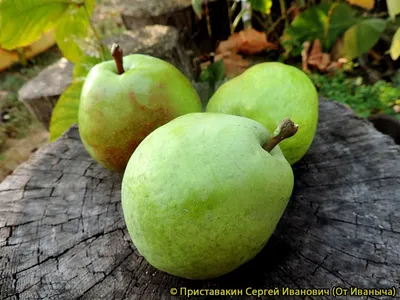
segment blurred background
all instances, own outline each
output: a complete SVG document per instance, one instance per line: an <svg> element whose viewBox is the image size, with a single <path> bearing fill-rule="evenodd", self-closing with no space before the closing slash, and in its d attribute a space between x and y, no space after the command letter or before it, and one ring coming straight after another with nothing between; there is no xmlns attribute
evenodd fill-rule
<svg viewBox="0 0 400 300"><path fill-rule="evenodd" d="M55 140L76 121L81 87L87 73L95 64L111 58L106 41L117 39L126 32L135 33L141 28L155 24L172 26L179 31L179 40L190 63L193 84L207 85L207 93L203 97L205 102L220 84L240 74L254 64L267 61L278 61L296 66L308 74L322 96L345 104L358 117L371 121L378 130L389 135L400 145L400 75L398 58L400 54L400 0L225 0L138 0L79 0L60 2L37 0L1 0L0 5L0 182L40 147Z"/></svg>

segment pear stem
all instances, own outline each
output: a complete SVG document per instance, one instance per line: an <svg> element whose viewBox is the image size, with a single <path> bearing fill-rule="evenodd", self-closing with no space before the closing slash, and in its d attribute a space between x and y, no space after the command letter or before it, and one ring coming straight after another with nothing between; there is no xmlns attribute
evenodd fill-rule
<svg viewBox="0 0 400 300"><path fill-rule="evenodd" d="M289 138L294 135L295 135L298 130L299 126L294 124L289 118L284 118L278 126L273 135L263 146L264 149L269 152L277 145L283 140Z"/></svg>
<svg viewBox="0 0 400 300"><path fill-rule="evenodd" d="M114 59L118 72L120 75L124 73L125 71L123 67L123 52L119 45L114 43L111 48L111 53Z"/></svg>

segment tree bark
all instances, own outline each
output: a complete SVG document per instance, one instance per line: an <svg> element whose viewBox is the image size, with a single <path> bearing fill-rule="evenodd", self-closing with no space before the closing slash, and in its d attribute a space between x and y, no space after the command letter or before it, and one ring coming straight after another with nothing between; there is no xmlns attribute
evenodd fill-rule
<svg viewBox="0 0 400 300"><path fill-rule="evenodd" d="M284 289L326 288L331 292L317 299L347 299L352 297L334 297L331 290L335 286L346 288L356 287L361 289L372 288L380 289L396 287L400 281L400 147L389 137L377 131L370 122L356 118L348 109L338 103L320 99L320 117L316 137L307 155L294 166L295 186L291 200L274 234L262 252L254 259L228 275L209 281L189 281L160 272L149 265L132 244L126 230L120 204L120 189L121 177L102 168L90 158L82 146L76 125L59 140L42 148L27 162L21 165L0 184L0 299L178 299L170 294L170 288L204 289L241 289L246 296L246 288L258 289L279 288L279 295L261 297L266 298L310 299L314 297L282 295ZM253 295L248 299L260 299ZM236 296L231 299L243 299Z"/></svg>

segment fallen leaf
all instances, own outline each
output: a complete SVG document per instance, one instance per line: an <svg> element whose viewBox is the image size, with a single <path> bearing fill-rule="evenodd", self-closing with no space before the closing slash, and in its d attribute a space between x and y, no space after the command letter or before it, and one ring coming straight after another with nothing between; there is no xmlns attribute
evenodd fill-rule
<svg viewBox="0 0 400 300"><path fill-rule="evenodd" d="M311 43L308 41L307 41L303 43L302 54L301 52L302 60L302 67L303 71L308 71L308 53L311 46Z"/></svg>
<svg viewBox="0 0 400 300"><path fill-rule="evenodd" d="M338 61L334 61L332 62L327 66L326 71L331 72L342 68L343 64L343 62Z"/></svg>
<svg viewBox="0 0 400 300"><path fill-rule="evenodd" d="M260 52L266 49L272 49L276 50L279 48L278 45L271 43L267 41L267 37L265 33L257 31L252 28L249 28L234 34L229 37L228 40L220 42L220 43L217 49L217 53L220 53L228 51L235 52L239 52L245 54L255 54Z"/></svg>
<svg viewBox="0 0 400 300"><path fill-rule="evenodd" d="M331 61L330 54L326 53L322 53L322 58L320 62L317 66L319 69L323 71L326 70L329 65L330 65Z"/></svg>
<svg viewBox="0 0 400 300"><path fill-rule="evenodd" d="M224 64L226 78L230 79L242 73L246 70L247 70L249 66L249 62L246 60L240 55L236 53L227 51L221 54L217 54L215 57L215 61L223 60Z"/></svg>
<svg viewBox="0 0 400 300"><path fill-rule="evenodd" d="M373 9L375 4L375 0L347 0L351 5L355 5L363 8L369 10Z"/></svg>
<svg viewBox="0 0 400 300"><path fill-rule="evenodd" d="M343 63L342 61L332 61L330 54L322 52L322 46L319 40L317 39L313 41L312 47L310 42L303 43L302 60L302 67L304 71L307 71L309 65L315 67L321 71L331 71L336 70L342 67ZM310 50L311 47L311 52Z"/></svg>
<svg viewBox="0 0 400 300"><path fill-rule="evenodd" d="M309 53L308 61L307 61L309 65L317 66L321 63L322 57L322 46L319 40L320 39L316 39L313 43L310 54Z"/></svg>

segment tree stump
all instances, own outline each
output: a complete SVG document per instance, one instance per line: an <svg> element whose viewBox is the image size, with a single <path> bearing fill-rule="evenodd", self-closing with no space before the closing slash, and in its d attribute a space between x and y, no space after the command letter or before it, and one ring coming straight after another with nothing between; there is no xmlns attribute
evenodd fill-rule
<svg viewBox="0 0 400 300"><path fill-rule="evenodd" d="M18 98L24 103L27 108L43 125L47 130L49 127L52 111L57 102L59 97L67 88L72 83L73 65L66 59L62 57L59 61L46 68L31 80L24 84L18 92Z"/></svg>
<svg viewBox="0 0 400 300"><path fill-rule="evenodd" d="M190 281L169 275L152 268L137 251L131 242L126 230L120 204L120 190L121 176L110 173L92 160L82 146L76 126L72 127L63 137L39 150L29 161L19 166L0 186L0 299L177 299L169 291L186 292L184 298L195 289L202 289L202 296L218 289L236 289L231 293L258 293L257 289L275 289L277 295L264 294L264 298L298 298L313 298L312 291L298 289L329 289L317 298L334 299L335 286L364 295L364 289L395 289L400 281L400 148L391 138L378 132L370 122L356 118L348 109L339 103L320 99L320 117L316 137L307 155L294 166L295 186L292 198L274 234L262 252L254 259L228 275L209 281ZM248 299L259 299L254 294ZM236 296L232 299L243 299Z"/></svg>

